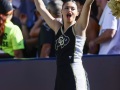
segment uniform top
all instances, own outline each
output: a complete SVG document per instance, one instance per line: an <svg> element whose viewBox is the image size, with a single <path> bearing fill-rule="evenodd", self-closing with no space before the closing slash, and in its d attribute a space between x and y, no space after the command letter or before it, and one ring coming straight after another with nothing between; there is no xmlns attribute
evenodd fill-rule
<svg viewBox="0 0 120 90"><path fill-rule="evenodd" d="M63 31L63 27L59 28L61 29L57 31L59 32L56 34L55 48L56 50L57 59L59 63L59 61L62 62L60 61L65 62L71 62L69 63L76 62L72 59L80 59L80 61L83 53L83 48L86 38L85 38L81 36L75 35L75 32L73 26L70 26L66 32ZM70 59L69 61L67 60Z"/></svg>

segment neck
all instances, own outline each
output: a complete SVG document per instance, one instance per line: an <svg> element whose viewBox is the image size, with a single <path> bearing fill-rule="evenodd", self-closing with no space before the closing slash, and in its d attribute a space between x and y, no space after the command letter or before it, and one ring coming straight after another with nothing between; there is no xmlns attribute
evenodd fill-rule
<svg viewBox="0 0 120 90"><path fill-rule="evenodd" d="M69 23L68 22L64 23L64 32L71 26L77 22L75 21Z"/></svg>

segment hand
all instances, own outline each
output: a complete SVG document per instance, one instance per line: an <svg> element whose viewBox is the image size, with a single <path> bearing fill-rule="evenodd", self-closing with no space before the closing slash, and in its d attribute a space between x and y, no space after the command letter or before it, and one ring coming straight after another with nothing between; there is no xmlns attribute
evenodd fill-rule
<svg viewBox="0 0 120 90"><path fill-rule="evenodd" d="M89 44L89 49L92 50L94 49L95 45L96 45L94 41L90 41Z"/></svg>
<svg viewBox="0 0 120 90"><path fill-rule="evenodd" d="M26 25L28 17L27 19L27 15L22 13L21 15L20 13L20 18L21 24Z"/></svg>
<svg viewBox="0 0 120 90"><path fill-rule="evenodd" d="M0 53L6 53L2 50L0 50Z"/></svg>

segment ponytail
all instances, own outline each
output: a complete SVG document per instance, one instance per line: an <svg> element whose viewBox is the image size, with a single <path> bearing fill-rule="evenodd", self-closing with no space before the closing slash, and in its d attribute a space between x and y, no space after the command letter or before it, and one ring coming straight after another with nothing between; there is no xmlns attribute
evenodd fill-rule
<svg viewBox="0 0 120 90"><path fill-rule="evenodd" d="M6 15L0 14L0 37L3 36L5 27L5 24L7 16Z"/></svg>

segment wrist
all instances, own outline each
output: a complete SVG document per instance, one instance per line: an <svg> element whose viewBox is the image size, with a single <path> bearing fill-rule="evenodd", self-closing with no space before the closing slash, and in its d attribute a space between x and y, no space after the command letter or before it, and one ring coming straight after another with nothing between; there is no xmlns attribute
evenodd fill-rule
<svg viewBox="0 0 120 90"><path fill-rule="evenodd" d="M93 41L94 45L97 45L97 43L98 45L97 40L95 40Z"/></svg>

